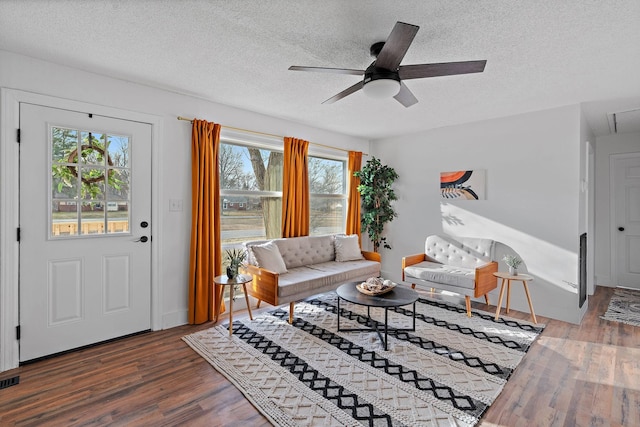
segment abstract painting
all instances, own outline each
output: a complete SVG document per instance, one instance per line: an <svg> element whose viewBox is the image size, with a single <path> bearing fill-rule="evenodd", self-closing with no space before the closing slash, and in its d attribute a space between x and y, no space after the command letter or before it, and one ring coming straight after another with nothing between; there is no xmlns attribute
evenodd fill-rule
<svg viewBox="0 0 640 427"><path fill-rule="evenodd" d="M485 170L462 170L464 171L441 172L440 185L441 195L441 199L448 200L485 200Z"/></svg>

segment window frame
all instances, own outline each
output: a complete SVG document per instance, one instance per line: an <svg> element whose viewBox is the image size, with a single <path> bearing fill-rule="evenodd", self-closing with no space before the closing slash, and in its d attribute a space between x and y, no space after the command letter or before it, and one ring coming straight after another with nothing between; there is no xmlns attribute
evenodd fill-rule
<svg viewBox="0 0 640 427"><path fill-rule="evenodd" d="M283 153L284 151L284 140L280 137L258 134L254 134L243 131L225 128L223 127L220 134L220 144L227 144L242 147L246 147L262 149ZM343 193L309 193L310 201L315 198L343 200L342 225L342 229L340 232L344 233L346 229L346 219L348 199L348 156L347 152L339 152L342 154L336 154L335 150L319 148L309 145L308 157L319 158L319 159L343 162L342 185ZM282 198L282 191L245 190L235 189L226 189L220 188L220 197L222 201L226 197L261 197ZM241 247L238 243L222 243L222 250ZM244 204L248 206L249 202ZM310 235L313 235L310 229Z"/></svg>

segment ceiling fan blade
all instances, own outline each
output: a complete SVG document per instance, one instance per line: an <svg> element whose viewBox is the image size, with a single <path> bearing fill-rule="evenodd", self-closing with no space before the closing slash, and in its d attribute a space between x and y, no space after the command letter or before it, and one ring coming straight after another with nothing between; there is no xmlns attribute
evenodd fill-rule
<svg viewBox="0 0 640 427"><path fill-rule="evenodd" d="M401 66L398 71L400 79L410 79L434 77L443 76L483 72L487 61L485 60L479 60L477 61L470 61L443 63L409 65Z"/></svg>
<svg viewBox="0 0 640 427"><path fill-rule="evenodd" d="M417 32L419 30L419 26L404 23L398 21L395 25L392 31L378 55L375 63L376 67L394 71L398 68Z"/></svg>
<svg viewBox="0 0 640 427"><path fill-rule="evenodd" d="M393 97L405 107L409 107L417 103L418 100L405 84L401 82L401 86L400 90L398 94Z"/></svg>
<svg viewBox="0 0 640 427"><path fill-rule="evenodd" d="M341 74L356 75L360 76L364 75L365 70L347 69L336 68L318 67L292 66L291 66L288 70L299 71L306 71L319 72Z"/></svg>
<svg viewBox="0 0 640 427"><path fill-rule="evenodd" d="M364 86L364 83L365 82L361 81L346 89L332 97L324 101L323 104L330 104L335 102L359 90Z"/></svg>

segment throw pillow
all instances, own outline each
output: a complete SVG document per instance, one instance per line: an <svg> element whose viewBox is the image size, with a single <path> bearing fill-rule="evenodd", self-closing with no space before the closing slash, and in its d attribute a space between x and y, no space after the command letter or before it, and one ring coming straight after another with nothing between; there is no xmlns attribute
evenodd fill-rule
<svg viewBox="0 0 640 427"><path fill-rule="evenodd" d="M342 262L354 260L361 260L365 258L362 255L358 240L358 235L336 235L334 245L335 247L336 261Z"/></svg>
<svg viewBox="0 0 640 427"><path fill-rule="evenodd" d="M251 249L258 265L258 267L280 274L285 273L288 271L278 248L276 244L272 241L259 245L253 245Z"/></svg>

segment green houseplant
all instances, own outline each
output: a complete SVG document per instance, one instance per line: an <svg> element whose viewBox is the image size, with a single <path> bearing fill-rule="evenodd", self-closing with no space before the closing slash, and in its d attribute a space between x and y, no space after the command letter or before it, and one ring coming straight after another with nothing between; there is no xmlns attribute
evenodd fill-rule
<svg viewBox="0 0 640 427"><path fill-rule="evenodd" d="M381 246L391 250L391 246L387 244L386 239L383 235L384 227L386 223L392 221L397 215L390 202L398 200L392 188L393 183L399 177L394 169L381 163L377 158L373 157L358 171L354 172L354 176L360 178L360 184L357 189L361 196L362 209L361 216L362 231L366 231L373 245L375 252L378 252Z"/></svg>
<svg viewBox="0 0 640 427"><path fill-rule="evenodd" d="M246 258L246 252L241 249L227 249L226 252L226 264L227 266L226 271L228 279L234 279L238 274L239 269L242 264Z"/></svg>

